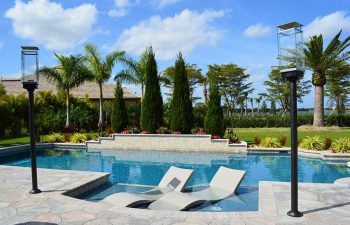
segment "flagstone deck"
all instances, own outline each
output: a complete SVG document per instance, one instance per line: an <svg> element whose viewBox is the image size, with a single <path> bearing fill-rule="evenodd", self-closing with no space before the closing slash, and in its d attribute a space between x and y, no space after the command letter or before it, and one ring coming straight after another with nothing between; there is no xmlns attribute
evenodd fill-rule
<svg viewBox="0 0 350 225"><path fill-rule="evenodd" d="M27 192L31 189L31 181L30 168L0 166L0 224L8 225L15 224L41 224L45 225L64 224L74 225L79 224L89 225L94 224L98 225L111 224L175 224L179 225L196 224L210 225L219 224L260 224L313 224L323 224L327 225L344 224L350 224L350 179L343 179L336 184L300 184L299 197L300 209L305 215L301 218L292 218L285 215L289 209L290 199L289 184L276 182L260 182L259 193L259 212L185 212L155 211L150 210L114 207L100 203L87 202L64 195L68 190L70 194L77 194L84 189L85 184L92 185L102 182L107 179L108 174L104 173L60 170L38 169L39 188L44 192L36 195L31 195Z"/></svg>

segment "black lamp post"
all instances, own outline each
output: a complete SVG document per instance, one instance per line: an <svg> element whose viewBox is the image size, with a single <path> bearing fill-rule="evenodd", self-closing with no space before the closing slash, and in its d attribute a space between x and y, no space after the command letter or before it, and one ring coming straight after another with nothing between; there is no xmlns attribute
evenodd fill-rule
<svg viewBox="0 0 350 225"><path fill-rule="evenodd" d="M32 190L29 192L32 194L36 194L42 192L39 188L38 190L37 177L36 153L35 146L35 133L34 110L34 90L38 88L39 75L38 74L38 48L33 46L21 46L21 77L23 88L28 91L29 103L29 119L30 141L31 168L32 178Z"/></svg>
<svg viewBox="0 0 350 225"><path fill-rule="evenodd" d="M290 108L291 130L291 210L287 214L292 217L300 217L304 215L298 211L298 166L297 121L297 81L303 76L304 72L303 47L302 26L300 23L294 22L289 23L278 26L278 56L281 76L290 82Z"/></svg>

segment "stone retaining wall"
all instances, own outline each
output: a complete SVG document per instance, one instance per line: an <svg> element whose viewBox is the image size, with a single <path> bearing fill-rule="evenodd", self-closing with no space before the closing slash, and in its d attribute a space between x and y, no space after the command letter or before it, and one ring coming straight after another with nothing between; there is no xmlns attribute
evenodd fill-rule
<svg viewBox="0 0 350 225"><path fill-rule="evenodd" d="M114 134L109 138L101 138L97 141L87 141L86 144L88 149L101 149L112 150L110 149L119 150L161 150L184 151L207 151L230 152L246 152L247 147L247 143L243 141L239 144L229 144L228 139L211 139L211 135L178 135L156 134Z"/></svg>

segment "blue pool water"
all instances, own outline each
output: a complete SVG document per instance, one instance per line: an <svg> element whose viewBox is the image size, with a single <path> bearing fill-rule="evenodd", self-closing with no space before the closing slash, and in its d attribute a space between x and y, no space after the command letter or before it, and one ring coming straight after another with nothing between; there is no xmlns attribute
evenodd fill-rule
<svg viewBox="0 0 350 225"><path fill-rule="evenodd" d="M193 169L194 173L188 184L188 189L200 189L202 185L207 185L219 167L223 166L246 171L246 175L237 191L237 196L232 197L214 204L208 204L200 206L191 210L208 211L252 211L258 209L258 185L259 181L290 181L290 154L225 154L203 153L189 153L154 151L123 151L109 152L109 151L90 153L83 151L69 151L47 150L45 151L39 151L37 161L38 167L45 168L89 171L106 172L111 173L110 180L110 184L104 186L82 197L82 198L93 201L97 201L113 193L124 191L132 192L148 190L150 187L138 185L157 185L164 174L171 165L180 167ZM337 179L348 176L350 176L350 169L346 167L346 162L330 162L311 158L299 157L299 182L326 183L332 183ZM30 166L30 162L29 155L22 154L3 158L0 158L0 164L16 166Z"/></svg>

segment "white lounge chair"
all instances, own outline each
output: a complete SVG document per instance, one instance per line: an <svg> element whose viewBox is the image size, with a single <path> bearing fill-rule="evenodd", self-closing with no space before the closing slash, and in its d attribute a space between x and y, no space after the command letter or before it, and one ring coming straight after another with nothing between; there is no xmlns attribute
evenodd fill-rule
<svg viewBox="0 0 350 225"><path fill-rule="evenodd" d="M151 202L157 200L166 193L173 192L173 191L178 192L182 191L186 185L192 174L194 170L180 168L173 166L171 166L163 177L158 186L150 190L144 192L136 193L132 193L124 192L113 194L100 201L116 206L125 207L130 207Z"/></svg>
<svg viewBox="0 0 350 225"><path fill-rule="evenodd" d="M232 195L240 184L245 174L245 171L232 169L221 166L216 173L210 182L208 187L200 191L185 193L174 192L168 193L164 195L160 198L149 205L148 208L156 210L174 210L178 211L187 209L196 205L209 201L218 201L226 198Z"/></svg>

